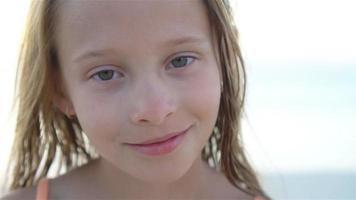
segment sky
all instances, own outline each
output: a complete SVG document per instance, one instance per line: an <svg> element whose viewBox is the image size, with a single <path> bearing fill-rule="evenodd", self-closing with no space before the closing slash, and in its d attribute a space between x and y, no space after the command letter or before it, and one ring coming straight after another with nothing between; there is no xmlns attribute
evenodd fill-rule
<svg viewBox="0 0 356 200"><path fill-rule="evenodd" d="M351 170L356 168L356 160L350 156L356 152L355 146L356 142L351 132L355 129L356 99L353 89L356 85L352 77L356 77L356 28L355 24L356 14L356 0L300 0L296 1L286 0L235 0L234 4L236 11L236 19L240 34L240 41L249 76L250 85L247 95L246 115L243 126L249 153L257 167L264 171L285 170L322 170L328 169ZM4 172L10 148L12 137L11 133L13 122L10 117L13 92L17 51L27 9L28 1L18 0L0 1L0 24L2 28L0 40L0 92L2 97L0 107L0 145L3 149L0 153L0 172Z"/></svg>
<svg viewBox="0 0 356 200"><path fill-rule="evenodd" d="M234 5L236 9L236 21L239 29L242 48L245 57L248 75L248 84L246 114L244 133L247 145L257 166L266 171L335 170L356 170L356 158L352 155L356 154L354 131L356 127L356 96L354 89L356 85L356 28L355 24L356 14L356 0L300 0L296 1L286 0L236 0Z"/></svg>
<svg viewBox="0 0 356 200"><path fill-rule="evenodd" d="M274 61L296 60L300 59L307 60L342 61L356 61L356 41L355 37L356 33L355 18L356 1L352 0L300 0L296 1L288 0L235 0L236 16L236 20L241 33L241 40L246 56L253 60Z"/></svg>

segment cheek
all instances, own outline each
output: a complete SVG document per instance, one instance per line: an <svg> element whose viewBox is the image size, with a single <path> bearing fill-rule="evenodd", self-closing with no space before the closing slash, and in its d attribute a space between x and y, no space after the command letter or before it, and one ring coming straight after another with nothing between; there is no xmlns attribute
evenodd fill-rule
<svg viewBox="0 0 356 200"><path fill-rule="evenodd" d="M220 89L220 85L219 72L216 67L211 67L211 70L208 70L200 75L192 81L191 87L185 91L184 103L186 111L193 115L198 122L198 127L203 134L206 139L208 133L209 137L211 132L215 124L218 112L220 101L220 96L221 94Z"/></svg>
<svg viewBox="0 0 356 200"><path fill-rule="evenodd" d="M210 118L214 116L218 111L220 96L220 89L217 81L217 85L213 84L201 86L202 87L196 86L191 87L189 91L187 92L186 103L188 106L189 110L193 111L194 112L201 118Z"/></svg>
<svg viewBox="0 0 356 200"><path fill-rule="evenodd" d="M125 119L124 113L126 112L121 109L125 107L119 102L123 102L113 95L110 97L105 97L105 98L91 94L88 94L82 91L77 94L75 101L75 105L77 116L82 127L84 131L90 140L93 145L96 146L99 151L109 143L115 136L122 135L119 131L121 130L125 130Z"/></svg>

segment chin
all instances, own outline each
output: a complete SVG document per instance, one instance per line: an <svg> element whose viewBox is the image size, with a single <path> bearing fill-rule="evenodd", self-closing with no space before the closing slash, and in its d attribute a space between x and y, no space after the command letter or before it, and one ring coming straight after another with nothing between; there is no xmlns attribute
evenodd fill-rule
<svg viewBox="0 0 356 200"><path fill-rule="evenodd" d="M181 163L180 165L168 166L160 166L156 168L147 169L138 173L135 173L135 177L140 180L144 182L154 184L154 183L161 184L168 184L177 181L183 177L189 170L190 166L191 168L191 163Z"/></svg>
<svg viewBox="0 0 356 200"><path fill-rule="evenodd" d="M166 184L171 183L177 181L183 177L189 170L193 164L195 158L191 157L182 156L182 154L177 154L169 158L155 159L150 159L144 160L140 159L130 163L130 165L121 166L121 170L125 172L132 177L140 181L151 184Z"/></svg>

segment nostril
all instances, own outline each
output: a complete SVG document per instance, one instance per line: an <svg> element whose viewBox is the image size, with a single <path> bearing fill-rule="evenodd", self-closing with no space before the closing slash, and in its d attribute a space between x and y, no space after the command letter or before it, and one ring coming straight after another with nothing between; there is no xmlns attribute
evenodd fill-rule
<svg viewBox="0 0 356 200"><path fill-rule="evenodd" d="M163 109L165 110L151 110L141 111L131 115L131 119L134 123L141 124L145 124L150 123L158 125L165 121L167 117L171 116L173 114L173 110L167 109Z"/></svg>
<svg viewBox="0 0 356 200"><path fill-rule="evenodd" d="M141 119L139 121L143 122L147 122L149 121L145 119Z"/></svg>
<svg viewBox="0 0 356 200"><path fill-rule="evenodd" d="M175 103L170 99L171 97L164 96L164 99L162 96L156 95L154 96L148 96L151 98L145 97L147 98L138 98L136 99L140 99L135 105L135 106L131 108L130 117L133 123L140 124L146 124L151 123L157 125L162 123L163 122L175 112L176 112L177 107Z"/></svg>

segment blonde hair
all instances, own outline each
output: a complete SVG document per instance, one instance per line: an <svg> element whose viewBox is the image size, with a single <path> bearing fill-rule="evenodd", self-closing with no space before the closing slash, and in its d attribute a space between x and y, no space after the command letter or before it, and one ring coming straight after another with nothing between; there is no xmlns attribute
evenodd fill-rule
<svg viewBox="0 0 356 200"><path fill-rule="evenodd" d="M65 171L72 169L92 160L97 156L90 145L77 119L72 119L57 110L53 103L54 94L60 90L56 80L59 67L54 39L56 14L58 14L59 0L32 1L28 18L25 35L22 45L18 65L17 82L18 86L17 97L18 114L13 149L9 167L12 171L10 187L12 190L37 184L40 179L47 176L55 160L58 159L60 168ZM238 33L233 19L231 7L227 1L221 0L203 0L206 7L213 35L215 55L222 69L223 84L221 101L216 125L207 145L202 151L202 159L214 167L221 170L234 186L252 195L258 195L269 198L263 190L254 171L246 157L242 143L240 127L240 120L243 109L246 85L246 78L244 65L238 41Z"/></svg>

